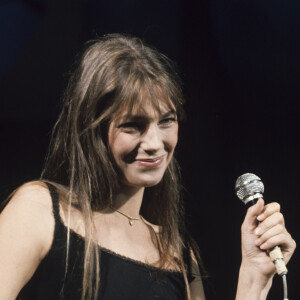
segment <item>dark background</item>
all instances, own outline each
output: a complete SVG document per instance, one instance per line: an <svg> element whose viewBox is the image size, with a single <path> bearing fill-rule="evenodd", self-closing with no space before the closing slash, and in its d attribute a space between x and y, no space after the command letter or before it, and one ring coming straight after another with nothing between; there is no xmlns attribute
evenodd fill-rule
<svg viewBox="0 0 300 300"><path fill-rule="evenodd" d="M181 127L177 156L182 166L189 225L200 246L207 271L210 275L205 284L208 299L234 299L240 258L240 228L245 212L243 205L234 194L234 184L237 177L246 172L253 172L262 178L265 184L265 197L267 201L277 201L281 203L287 227L297 241L300 237L297 215L299 207L299 102L300 86L299 82L300 44L300 5L298 1L260 0L206 0L200 1L184 0L111 0L107 1L85 0L48 0L8 1L0 0L0 100L1 182L0 196L2 200L16 187L26 181L39 178L52 127L59 112L61 97L74 56L81 48L84 42L99 35L115 32L126 33L141 37L177 62L184 84L187 119ZM289 299L296 299L298 295L296 267L300 265L297 251L288 267ZM274 283L268 299L282 299L282 286L278 277Z"/></svg>

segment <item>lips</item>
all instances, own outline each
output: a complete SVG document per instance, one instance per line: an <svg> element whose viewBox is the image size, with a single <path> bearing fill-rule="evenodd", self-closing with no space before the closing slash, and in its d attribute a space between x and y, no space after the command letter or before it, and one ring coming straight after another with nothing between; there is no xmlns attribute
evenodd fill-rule
<svg viewBox="0 0 300 300"><path fill-rule="evenodd" d="M140 159L136 159L136 162L141 166L149 168L153 168L157 167L163 162L165 155L162 155L162 156L154 158L148 159L150 158Z"/></svg>

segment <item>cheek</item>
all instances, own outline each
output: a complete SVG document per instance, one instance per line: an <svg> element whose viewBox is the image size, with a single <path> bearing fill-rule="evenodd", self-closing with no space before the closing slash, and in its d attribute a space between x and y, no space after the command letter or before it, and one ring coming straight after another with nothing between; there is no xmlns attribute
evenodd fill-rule
<svg viewBox="0 0 300 300"><path fill-rule="evenodd" d="M122 133L118 133L120 134L111 135L109 139L109 146L112 153L116 161L120 160L134 149L134 144L135 146L134 140L133 138L127 135L123 135Z"/></svg>
<svg viewBox="0 0 300 300"><path fill-rule="evenodd" d="M170 147L170 150L174 150L175 146L176 147L178 140L178 126L177 126L173 128L166 133L166 136L165 136L168 147Z"/></svg>

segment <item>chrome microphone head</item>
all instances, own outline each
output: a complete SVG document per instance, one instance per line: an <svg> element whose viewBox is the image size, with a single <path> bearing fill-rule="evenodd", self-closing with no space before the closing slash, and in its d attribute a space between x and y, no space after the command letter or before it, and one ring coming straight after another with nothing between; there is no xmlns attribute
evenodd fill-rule
<svg viewBox="0 0 300 300"><path fill-rule="evenodd" d="M246 204L250 201L254 201L258 199L263 197L264 187L264 186L260 178L254 174L250 173L248 173L241 175L236 181L235 188L236 194L240 200Z"/></svg>

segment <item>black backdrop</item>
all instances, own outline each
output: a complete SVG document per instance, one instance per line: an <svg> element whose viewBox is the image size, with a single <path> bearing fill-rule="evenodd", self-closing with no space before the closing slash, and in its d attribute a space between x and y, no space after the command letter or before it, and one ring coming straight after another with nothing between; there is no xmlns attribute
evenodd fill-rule
<svg viewBox="0 0 300 300"><path fill-rule="evenodd" d="M237 0L175 0L171 1L163 0L111 0L107 1L85 0L72 1L68 0L53 1L47 0L8 1L2 0L0 4L0 85L1 95L0 110L1 166L0 195L2 200L16 187L22 183L39 177L51 130L59 110L62 93L73 58L85 41L102 34L116 32L127 33L141 37L177 62L184 84L187 118L180 128L180 141L177 151L177 156L182 166L189 227L199 243L204 261L210 277L205 284L208 299L234 299L240 258L240 226L245 213L243 205L234 196L234 184L237 177L246 172L254 172L262 178L266 187L265 197L267 201L277 201L281 203L288 229L298 241L300 234L297 218L299 191L299 114L300 4L295 0L285 1ZM298 294L296 267L300 265L297 251L289 266L289 299L296 299ZM268 299L282 299L282 285L277 277Z"/></svg>

